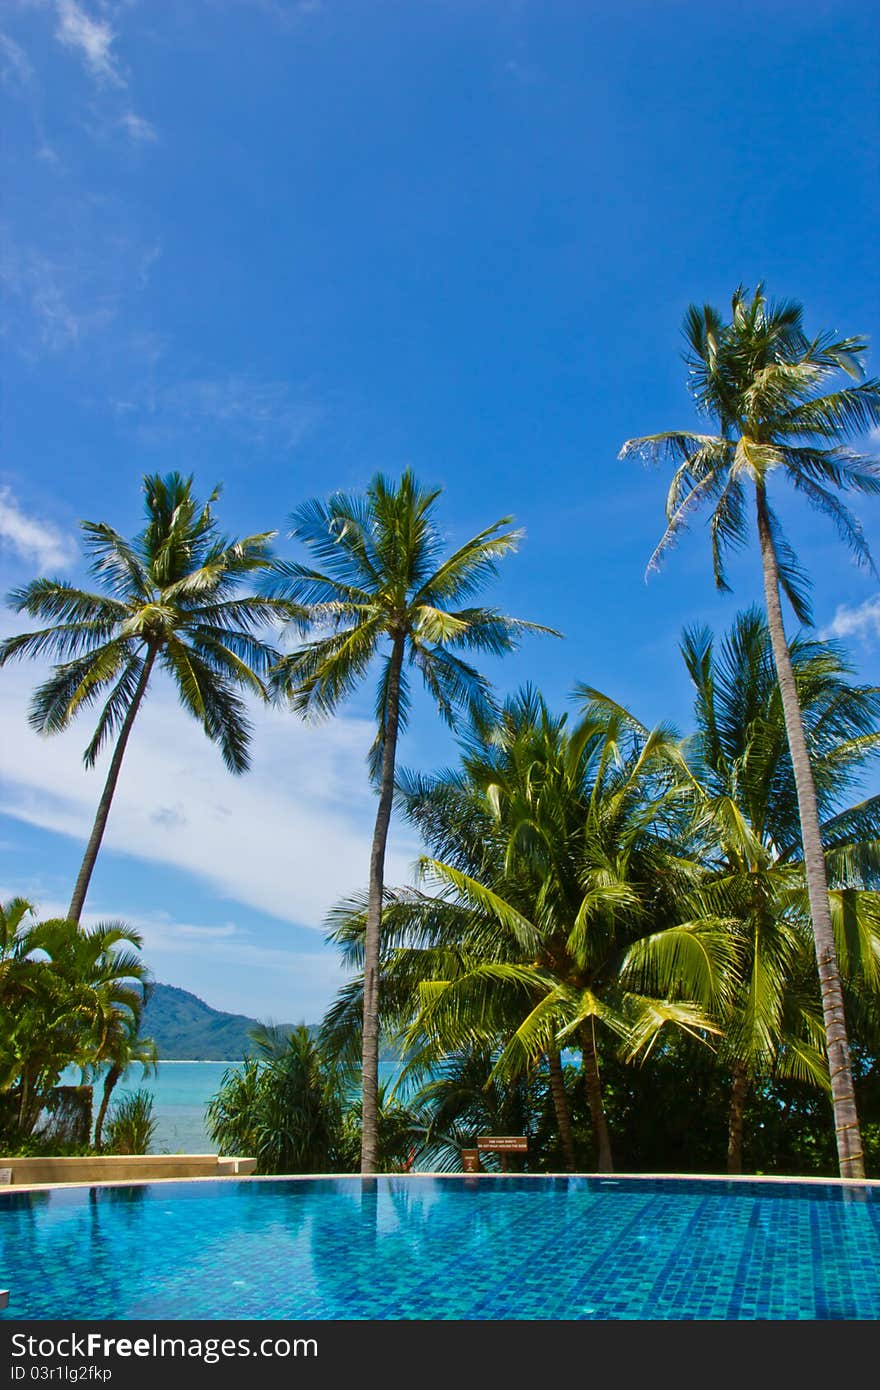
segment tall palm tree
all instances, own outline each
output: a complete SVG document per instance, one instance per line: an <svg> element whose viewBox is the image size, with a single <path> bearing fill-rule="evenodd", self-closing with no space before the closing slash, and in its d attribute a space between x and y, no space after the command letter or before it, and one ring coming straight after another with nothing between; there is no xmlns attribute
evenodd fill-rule
<svg viewBox="0 0 880 1390"><path fill-rule="evenodd" d="M89 592L63 580L40 578L13 592L9 602L18 611L49 622L46 628L10 637L0 645L0 667L13 658L50 656L60 660L34 694L29 723L43 735L65 730L81 710L105 700L83 760L91 768L105 744L116 738L106 779L69 908L68 920L79 923L131 731L157 664L173 679L182 706L201 723L208 737L219 745L226 767L238 774L249 766L250 727L240 689L266 699L264 677L279 654L256 635L260 627L291 615L287 604L247 592L244 586L271 563L270 532L234 540L221 534L212 510L217 488L203 505L192 494L192 479L173 473L143 478L146 525L133 541L126 540L105 523L81 523L92 574L103 584L103 592Z"/></svg>
<svg viewBox="0 0 880 1390"><path fill-rule="evenodd" d="M880 422L880 380L861 380L865 340L825 333L810 339L804 331L802 306L793 302L770 303L760 285L751 297L741 286L734 295L729 323L712 306L689 306L684 323L691 394L701 414L714 420L718 432L668 431L626 441L620 456L639 451L677 464L666 500L667 529L648 566L653 567L703 502L712 506L711 537L714 577L719 588L726 589L725 554L747 542L749 501L753 504L762 565L767 616L794 771L831 1080L837 1146L842 1177L864 1177L864 1161L854 1092L841 982L835 948L815 788L783 620L782 593L801 622L810 620L805 578L768 496L771 477L786 479L811 505L832 519L858 564L871 566L870 553L859 523L840 499L840 491L880 492L880 464L847 448L845 442ZM827 392L842 371L858 383Z"/></svg>
<svg viewBox="0 0 880 1390"><path fill-rule="evenodd" d="M377 734L370 753L370 771L379 793L370 860L369 897L365 945L362 1056L362 1172L374 1173L377 1162L380 925L382 914L385 858L392 806L398 737L406 726L410 705L408 669L415 669L449 725L462 707L475 717L485 717L491 705L487 680L456 652L508 653L526 630L550 630L507 616L492 608L463 606L495 575L499 559L515 550L522 532L510 530L510 517L501 518L448 555L434 513L441 489L425 490L408 469L397 482L377 474L363 497L335 494L327 501L311 500L293 512L291 535L308 547L323 570L298 563L279 563L272 593L296 605L313 636L275 667L275 692L302 715L330 715L355 688L378 657L381 665L376 698Z"/></svg>
<svg viewBox="0 0 880 1390"><path fill-rule="evenodd" d="M728 1170L741 1172L744 1107L754 1081L777 1076L828 1086L822 1020L815 992L815 961L803 870L796 790L766 619L757 608L741 614L718 647L707 629L696 627L685 632L681 651L694 687L695 734L687 741L688 759L702 794L696 808L708 880L706 895L719 895L742 940L741 977L729 1001L720 1053L730 1067L732 1081L728 1125ZM880 974L877 892L868 886L877 876L880 833L880 796L850 807L848 800L870 756L880 750L880 690L850 682L851 671L837 645L797 637L789 645L819 805L838 952L844 979L876 990Z"/></svg>

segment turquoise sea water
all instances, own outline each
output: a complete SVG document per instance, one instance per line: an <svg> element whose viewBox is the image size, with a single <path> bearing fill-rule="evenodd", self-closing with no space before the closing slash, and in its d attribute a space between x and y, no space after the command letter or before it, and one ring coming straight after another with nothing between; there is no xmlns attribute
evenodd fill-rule
<svg viewBox="0 0 880 1390"><path fill-rule="evenodd" d="M205 1125L205 1106L219 1089L225 1072L238 1064L233 1062L201 1061L164 1061L159 1063L157 1074L144 1078L141 1066L132 1067L117 1086L113 1094L114 1101L127 1093L146 1088L153 1096L153 1113L158 1123L151 1151L157 1153L216 1153L216 1145L209 1139ZM69 1085L79 1082L79 1070L70 1067L61 1079ZM95 1107L100 1102L100 1084L95 1086ZM389 1071L386 1080L394 1074Z"/></svg>
<svg viewBox="0 0 880 1390"><path fill-rule="evenodd" d="M219 1090L224 1073L235 1064L230 1062L163 1061L159 1063L157 1074L144 1078L140 1066L131 1068L117 1086L113 1094L114 1101L129 1092L146 1088L153 1096L153 1113L158 1123L152 1149L155 1153L208 1153L216 1151L216 1146L209 1140L204 1122L205 1108L209 1100ZM62 1079L69 1085L79 1080L77 1069L69 1069ZM99 1103L100 1085L95 1086L95 1106Z"/></svg>
<svg viewBox="0 0 880 1390"><path fill-rule="evenodd" d="M880 1319L880 1188L816 1184L635 1179L483 1177L405 1177L224 1181L0 1194L0 1269L10 1297L6 1318L145 1319L257 1318L266 1319Z"/></svg>

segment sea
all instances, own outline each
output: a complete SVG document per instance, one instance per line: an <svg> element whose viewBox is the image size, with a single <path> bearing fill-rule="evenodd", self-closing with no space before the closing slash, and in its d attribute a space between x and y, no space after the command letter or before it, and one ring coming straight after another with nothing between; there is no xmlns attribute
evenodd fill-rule
<svg viewBox="0 0 880 1390"><path fill-rule="evenodd" d="M205 1123L205 1111L208 1101L219 1091L225 1072L239 1064L225 1061L183 1061L165 1060L158 1063L155 1073L144 1077L141 1066L131 1067L117 1085L113 1093L111 1104L126 1094L142 1089L149 1091L153 1098L153 1117L158 1122L150 1150L154 1153L214 1153L218 1147L209 1138ZM80 1079L79 1068L68 1068L61 1079L64 1084L76 1084ZM100 1101L100 1079L95 1085L95 1109Z"/></svg>
<svg viewBox="0 0 880 1390"><path fill-rule="evenodd" d="M155 1073L144 1078L141 1066L131 1067L117 1085L113 1093L111 1104L124 1095L142 1089L148 1090L153 1098L153 1117L157 1123L150 1151L154 1153L216 1153L217 1145L209 1138L205 1122L205 1110L209 1101L219 1090L226 1072L241 1064L228 1061L186 1061L164 1060L158 1063ZM76 1084L80 1079L79 1068L68 1068L61 1078L65 1084ZM95 1086L95 1108L100 1100L100 1080ZM382 1080L390 1079L394 1072L388 1071Z"/></svg>

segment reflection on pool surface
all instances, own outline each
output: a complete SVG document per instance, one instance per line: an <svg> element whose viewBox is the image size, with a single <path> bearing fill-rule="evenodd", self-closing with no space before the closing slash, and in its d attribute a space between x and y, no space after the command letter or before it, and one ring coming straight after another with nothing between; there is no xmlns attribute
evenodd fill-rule
<svg viewBox="0 0 880 1390"><path fill-rule="evenodd" d="M0 1198L0 1283L11 1290L7 1318L144 1319L262 1318L269 1319L875 1319L880 1317L880 1187L713 1181L481 1176L477 1178L394 1177L180 1183L3 1194Z"/></svg>

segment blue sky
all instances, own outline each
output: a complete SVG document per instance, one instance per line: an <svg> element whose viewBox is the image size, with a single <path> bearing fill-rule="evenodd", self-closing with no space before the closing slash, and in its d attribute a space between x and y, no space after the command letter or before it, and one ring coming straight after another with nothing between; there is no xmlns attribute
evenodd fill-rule
<svg viewBox="0 0 880 1390"><path fill-rule="evenodd" d="M230 531L281 529L298 501L408 466L445 489L442 516L451 544L509 512L528 533L491 596L508 611L559 627L566 641L534 640L490 673L503 690L532 678L560 705L577 679L602 687L651 721L670 718L686 729L690 699L676 644L684 624L704 620L720 630L761 591L754 551L736 561L733 598L713 592L701 524L646 585L643 568L661 529L665 476L615 459L625 437L692 421L680 356L680 320L691 299L725 304L740 281L804 301L808 325L880 338L877 252L880 10L845 0L724 4L367 2L6 0L0 51L6 133L2 151L3 286L0 580L4 590L40 572L78 576L77 520L106 519L125 533L138 529L142 473L192 470L203 492L222 479L221 519ZM284 713L258 714L253 773L236 781L159 685L136 730L88 907L93 916L121 916L143 928L156 977L195 990L216 1005L276 1019L319 1018L340 976L320 929L326 908L365 879L372 808L362 759L370 738L368 694L331 726L308 730ZM66 904L101 778L80 768L86 726L46 743L25 727L34 669L11 668L0 676L0 886L56 911ZM880 585L851 566L828 526L781 495L777 502L814 577L817 626L845 635L864 679L880 679ZM452 744L422 705L402 750L405 763L428 768L451 757ZM406 826L395 828L390 877L403 879L419 849ZM880 549L880 507L859 506L869 539Z"/></svg>

